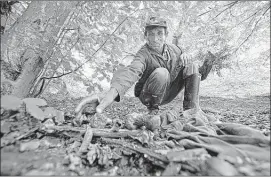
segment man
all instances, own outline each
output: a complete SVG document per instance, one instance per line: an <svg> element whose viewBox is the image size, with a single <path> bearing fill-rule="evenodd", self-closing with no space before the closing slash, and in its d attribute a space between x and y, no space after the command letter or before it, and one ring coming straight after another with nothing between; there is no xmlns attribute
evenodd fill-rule
<svg viewBox="0 0 271 177"><path fill-rule="evenodd" d="M198 66L192 63L191 58L178 47L171 44L166 44L166 39L168 35L167 24L165 20L157 17L150 17L146 24L144 35L147 43L139 50L131 64L116 71L113 76L110 90L103 96L98 98L99 100L97 104L96 111L98 113L102 113L104 109L115 101L119 102L129 88L135 83L135 96L139 98L142 103L146 106L150 113L156 113L160 105L168 103L174 99L183 88L184 90L183 110L195 109L199 109L199 85L201 78L201 74L199 73ZM83 111L87 104L93 102L93 97L87 97L76 107L76 112L78 113Z"/></svg>

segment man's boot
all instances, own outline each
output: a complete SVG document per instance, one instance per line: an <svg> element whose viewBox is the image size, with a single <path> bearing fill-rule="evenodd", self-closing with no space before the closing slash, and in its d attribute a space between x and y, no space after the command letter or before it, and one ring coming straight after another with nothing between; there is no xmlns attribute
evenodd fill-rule
<svg viewBox="0 0 271 177"><path fill-rule="evenodd" d="M186 117L191 117L189 116L196 117L202 119L205 123L209 122L213 122L217 121L217 119L204 113L200 108L199 103L199 87L201 79L201 75L199 74L193 74L185 79L185 86L184 97L183 106L184 116L186 113Z"/></svg>
<svg viewBox="0 0 271 177"><path fill-rule="evenodd" d="M191 75L185 79L185 89L184 94L183 109L184 111L189 109L193 109L194 108L199 109L199 86L201 79L201 75L199 74L193 74Z"/></svg>
<svg viewBox="0 0 271 177"><path fill-rule="evenodd" d="M147 92L143 92L142 95L143 99L142 103L146 106L148 110L148 114L156 115L159 111L159 105L161 104L162 98L163 95L161 94L154 94Z"/></svg>

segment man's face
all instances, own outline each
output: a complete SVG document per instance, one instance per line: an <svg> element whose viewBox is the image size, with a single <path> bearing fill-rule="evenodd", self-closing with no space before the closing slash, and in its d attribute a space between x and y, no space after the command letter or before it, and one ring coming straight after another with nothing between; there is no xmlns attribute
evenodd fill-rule
<svg viewBox="0 0 271 177"><path fill-rule="evenodd" d="M163 46L165 44L166 38L167 36L166 31L164 27L158 27L154 28L152 30L148 30L146 34L146 39L149 46L154 49L160 52L162 52Z"/></svg>

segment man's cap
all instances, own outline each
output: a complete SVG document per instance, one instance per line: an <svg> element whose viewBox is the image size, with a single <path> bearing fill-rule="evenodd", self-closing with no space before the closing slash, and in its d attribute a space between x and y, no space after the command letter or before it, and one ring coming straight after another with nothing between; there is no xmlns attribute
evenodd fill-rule
<svg viewBox="0 0 271 177"><path fill-rule="evenodd" d="M154 26L159 26L168 28L167 27L167 23L165 19L158 17L154 16L150 16L152 17L149 17L145 25L145 27Z"/></svg>

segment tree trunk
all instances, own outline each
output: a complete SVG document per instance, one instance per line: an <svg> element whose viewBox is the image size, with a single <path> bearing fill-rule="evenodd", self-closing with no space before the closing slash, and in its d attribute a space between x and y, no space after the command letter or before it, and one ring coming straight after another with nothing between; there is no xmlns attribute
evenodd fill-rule
<svg viewBox="0 0 271 177"><path fill-rule="evenodd" d="M44 63L41 57L37 56L33 56L30 60L29 58L24 65L24 68L22 73L19 77L17 81L14 86L14 89L12 93L15 96L22 98L28 97L31 89L32 88L35 81L36 77L40 72L44 66Z"/></svg>
<svg viewBox="0 0 271 177"><path fill-rule="evenodd" d="M67 19L71 14L73 9L78 2L44 1L32 1L22 19L20 19L19 24L11 30L18 31L24 31L24 35L20 35L15 34L12 36L8 36L13 39L11 39L11 44L6 42L6 45L10 45L11 49L16 52L13 41L20 47L29 49L27 55L23 56L24 66L22 73L16 81L12 94L18 97L23 98L30 96L30 93L37 79L54 50L56 44L61 31L66 24ZM21 56L18 53L17 56Z"/></svg>

